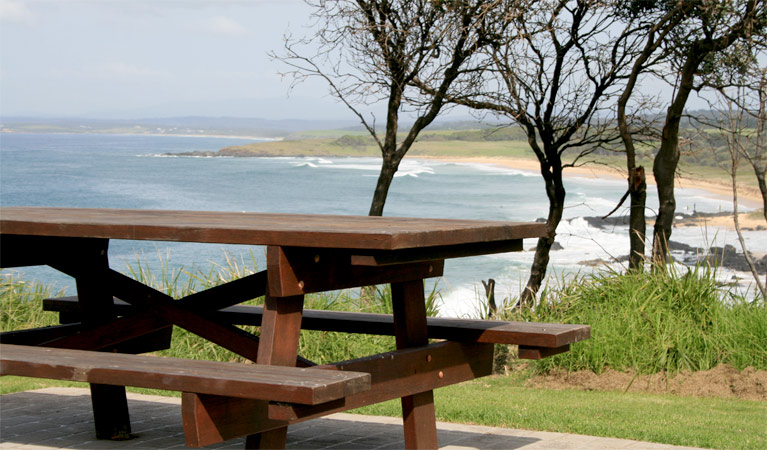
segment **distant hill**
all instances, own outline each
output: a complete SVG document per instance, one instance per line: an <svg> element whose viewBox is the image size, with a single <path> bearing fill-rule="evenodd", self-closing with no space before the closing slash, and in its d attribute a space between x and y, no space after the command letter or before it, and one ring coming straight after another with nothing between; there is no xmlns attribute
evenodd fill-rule
<svg viewBox="0 0 767 450"><path fill-rule="evenodd" d="M271 138L284 137L292 133L317 129L351 129L357 125L355 121L339 120L273 120L257 118L222 117L204 117L193 116L185 117L130 119L57 118L3 117L0 123L0 129L4 132L59 133L113 133L171 135L211 135L260 137Z"/></svg>
<svg viewBox="0 0 767 450"><path fill-rule="evenodd" d="M127 119L70 118L0 117L0 129L4 132L51 133L104 133L170 135L196 135L237 136L300 139L310 137L337 137L351 133L368 134L357 120L298 120L284 119L276 120L257 118L188 116L182 117ZM428 129L433 130L465 130L482 128L488 126L472 119L445 119L436 121ZM404 123L400 126L404 129L410 124Z"/></svg>

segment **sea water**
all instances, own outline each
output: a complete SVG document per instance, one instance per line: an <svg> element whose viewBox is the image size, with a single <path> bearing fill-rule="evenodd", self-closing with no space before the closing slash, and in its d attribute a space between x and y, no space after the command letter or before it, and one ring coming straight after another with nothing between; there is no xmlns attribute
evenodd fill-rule
<svg viewBox="0 0 767 450"><path fill-rule="evenodd" d="M5 206L40 206L227 211L359 215L367 214L380 167L379 158L337 158L269 157L241 158L168 156L173 153L216 150L249 141L236 138L129 135L4 133L0 135L0 205ZM483 164L458 163L405 158L393 182L384 212L388 216L531 221L547 216L547 201L540 176L536 172ZM559 225L557 241L564 248L552 252L549 272L556 277L593 270L584 263L628 254L628 235L625 228L600 229L589 226L583 217L604 215L614 208L626 188L623 179L566 178L567 199L563 222ZM447 260L444 277L436 281L443 298L442 314L453 316L475 315L484 292L480 280L496 279L496 298L516 296L526 282L536 241L527 239L524 252ZM146 242L113 240L110 244L110 266L124 272L140 258L156 271L166 257L172 266L190 272L224 262L226 253L239 260L253 260L264 269L264 248L211 244ZM678 212L711 212L730 209L729 200L691 189L676 190ZM734 244L735 234L723 230L676 229L672 239L695 246ZM26 268L2 273L20 273L25 279L51 283L74 294L74 280L48 268ZM765 247L757 233L747 234L750 246ZM652 188L647 203L650 208L658 203ZM427 281L429 291L434 283Z"/></svg>

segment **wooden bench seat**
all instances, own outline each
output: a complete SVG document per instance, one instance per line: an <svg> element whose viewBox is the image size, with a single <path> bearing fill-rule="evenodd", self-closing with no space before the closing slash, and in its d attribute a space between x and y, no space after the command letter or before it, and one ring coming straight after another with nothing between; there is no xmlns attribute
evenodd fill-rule
<svg viewBox="0 0 767 450"><path fill-rule="evenodd" d="M530 359L538 359L567 351L570 344L590 338L590 327L585 325L515 322L488 320L475 320L431 317L427 319L429 338L468 342L519 345L519 358ZM378 335L394 335L393 317L388 314L379 314L305 309L303 312L302 329ZM221 322L239 325L261 325L262 308L255 306L233 306L209 313L210 317ZM60 312L62 323L76 322L78 313L77 296L45 299L43 305L44 310ZM134 307L115 298L115 312L122 316L135 313Z"/></svg>
<svg viewBox="0 0 767 450"><path fill-rule="evenodd" d="M371 376L365 373L252 364L231 363L136 355L4 344L0 344L0 375L13 375L157 389L308 405L316 405L340 399L371 389Z"/></svg>

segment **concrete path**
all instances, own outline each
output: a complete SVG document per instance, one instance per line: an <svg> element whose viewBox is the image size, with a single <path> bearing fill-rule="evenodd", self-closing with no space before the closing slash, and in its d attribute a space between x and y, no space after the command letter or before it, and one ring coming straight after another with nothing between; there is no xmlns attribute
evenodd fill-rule
<svg viewBox="0 0 767 450"><path fill-rule="evenodd" d="M135 439L119 442L95 440L91 412L89 393L88 389L72 388L48 388L39 390L8 394L0 397L0 449L36 449L55 448L78 449L139 449L184 448L184 441L179 398L172 398L128 393L129 405ZM627 440L557 433L438 423L439 440L442 449L462 450L469 449L682 449L686 447L680 447ZM401 425L401 419L344 414L335 414L326 417L291 426L288 435L288 449L404 449ZM244 441L240 439L226 442L209 448L244 448Z"/></svg>

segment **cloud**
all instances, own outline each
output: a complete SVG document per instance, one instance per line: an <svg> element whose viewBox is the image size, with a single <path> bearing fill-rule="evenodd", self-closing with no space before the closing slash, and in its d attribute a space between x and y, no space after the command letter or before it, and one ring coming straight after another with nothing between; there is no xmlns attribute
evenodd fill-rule
<svg viewBox="0 0 767 450"><path fill-rule="evenodd" d="M236 21L226 17L220 16L216 16L209 19L203 23L201 28L206 31L215 34L227 36L243 36L248 34L248 30Z"/></svg>
<svg viewBox="0 0 767 450"><path fill-rule="evenodd" d="M23 1L15 0L0 0L0 22L19 23L30 23L33 21L34 17L31 11Z"/></svg>

